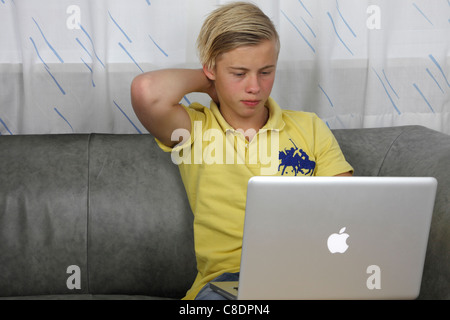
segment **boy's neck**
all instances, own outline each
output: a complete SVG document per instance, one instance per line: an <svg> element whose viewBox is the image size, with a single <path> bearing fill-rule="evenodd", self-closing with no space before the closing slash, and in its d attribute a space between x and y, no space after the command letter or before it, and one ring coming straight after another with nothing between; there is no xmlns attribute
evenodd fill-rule
<svg viewBox="0 0 450 320"><path fill-rule="evenodd" d="M222 115L229 125L236 130L243 130L246 134L245 138L249 141L253 140L254 135L252 133L257 133L267 122L269 118L269 111L268 107L264 107L260 115L256 115L251 118L238 118L228 114L224 114L220 108L220 106L218 103L219 110Z"/></svg>

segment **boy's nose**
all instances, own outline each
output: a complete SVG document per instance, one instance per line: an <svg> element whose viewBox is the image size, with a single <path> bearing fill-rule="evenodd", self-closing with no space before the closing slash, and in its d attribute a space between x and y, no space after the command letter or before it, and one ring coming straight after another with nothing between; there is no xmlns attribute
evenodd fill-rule
<svg viewBox="0 0 450 320"><path fill-rule="evenodd" d="M248 80L246 87L246 92L249 93L255 94L259 93L260 89L259 80L257 76L250 76L249 75Z"/></svg>

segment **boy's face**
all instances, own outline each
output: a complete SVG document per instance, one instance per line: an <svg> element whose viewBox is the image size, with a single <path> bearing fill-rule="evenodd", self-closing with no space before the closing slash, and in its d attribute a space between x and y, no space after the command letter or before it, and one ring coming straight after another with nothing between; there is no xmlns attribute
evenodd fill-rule
<svg viewBox="0 0 450 320"><path fill-rule="evenodd" d="M275 41L266 40L255 46L245 46L236 48L219 56L216 60L216 67L212 70L205 70L206 75L211 79L215 81L215 88L219 99L221 112L227 120L231 120L238 123L243 120L250 120L254 117L258 117L265 112L264 105L269 97L274 83L278 53Z"/></svg>

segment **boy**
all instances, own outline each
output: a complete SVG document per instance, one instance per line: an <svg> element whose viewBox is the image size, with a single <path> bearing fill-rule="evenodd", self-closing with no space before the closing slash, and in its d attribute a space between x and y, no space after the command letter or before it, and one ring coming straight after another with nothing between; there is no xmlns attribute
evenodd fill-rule
<svg viewBox="0 0 450 320"><path fill-rule="evenodd" d="M209 15L202 27L197 41L200 58L203 68L199 70L174 69L149 72L134 78L131 88L131 94L133 107L140 121L155 138L162 149L172 153L172 159L176 159L194 216L194 236L198 275L185 298L212 299L221 298L211 291L207 284L214 279L227 280L236 280L239 272L247 183L250 176L267 174L288 175L351 175L353 169L346 161L331 131L315 114L282 110L270 96L274 81L280 44L278 35L272 22L257 6L245 2L237 2L220 7ZM204 92L212 98L210 109L195 102L188 107L179 104L183 96L192 92Z"/></svg>

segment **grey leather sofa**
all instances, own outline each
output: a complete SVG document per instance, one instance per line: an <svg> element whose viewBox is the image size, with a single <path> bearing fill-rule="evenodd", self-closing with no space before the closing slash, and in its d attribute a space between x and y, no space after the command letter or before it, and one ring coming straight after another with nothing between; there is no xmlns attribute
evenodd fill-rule
<svg viewBox="0 0 450 320"><path fill-rule="evenodd" d="M178 299L184 296L197 274L193 245L192 216L177 168L171 161L170 156L159 149L150 135L84 134L72 135L36 135L0 136L0 298L5 299ZM419 126L333 130L348 160L355 167L355 176L435 176L439 182L426 259L420 298L427 299L450 299L450 136Z"/></svg>

